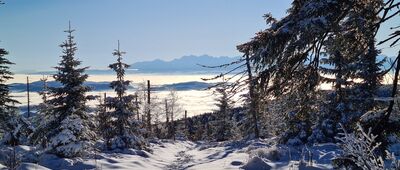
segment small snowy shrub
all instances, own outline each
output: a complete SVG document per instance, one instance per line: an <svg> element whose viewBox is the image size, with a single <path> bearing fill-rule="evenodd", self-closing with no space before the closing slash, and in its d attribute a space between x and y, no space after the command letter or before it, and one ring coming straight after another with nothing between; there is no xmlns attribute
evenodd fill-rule
<svg viewBox="0 0 400 170"><path fill-rule="evenodd" d="M248 170L268 170L272 168L270 165L269 165L259 157L254 157L250 158L248 162L243 166L242 165L241 169Z"/></svg>
<svg viewBox="0 0 400 170"><path fill-rule="evenodd" d="M145 146L144 139L141 137L130 135L131 136L128 135L124 136L117 136L111 139L110 138L111 144L110 149L121 149L128 148L139 149L143 149L142 146Z"/></svg>
<svg viewBox="0 0 400 170"><path fill-rule="evenodd" d="M15 147L13 147L12 150L9 151L6 159L5 162L4 162L7 167L12 170L17 168L21 162L20 159L21 156L18 154Z"/></svg>
<svg viewBox="0 0 400 170"><path fill-rule="evenodd" d="M386 151L387 157L387 159L391 161L390 169L394 169L399 170L400 168L400 160L397 159L394 153L389 153L391 152Z"/></svg>
<svg viewBox="0 0 400 170"><path fill-rule="evenodd" d="M311 125L309 120L302 119L303 115L303 114L308 115L310 113L306 112L291 112L287 114L287 127L288 129L284 132L282 136L280 136L279 143L286 144L293 146L297 146L302 145L306 143L308 143L308 139L312 133L310 124Z"/></svg>
<svg viewBox="0 0 400 170"><path fill-rule="evenodd" d="M336 133L334 130L336 126L334 121L330 119L324 119L326 120L322 120L321 123L318 124L314 126L313 125L311 137L310 135L308 138L308 142L313 143L323 143L334 142L334 140L333 140Z"/></svg>
<svg viewBox="0 0 400 170"><path fill-rule="evenodd" d="M83 155L89 149L92 144L90 141L90 136L93 136L92 131L89 130L87 126L85 126L83 121L79 117L75 115L69 116L61 122L61 126L59 128L59 132L57 135L50 139L48 149L52 152L58 155L62 155L64 157L73 157L79 155Z"/></svg>
<svg viewBox="0 0 400 170"><path fill-rule="evenodd" d="M256 149L252 151L251 151L250 155L251 159L253 157L259 157L265 159L267 159L273 161L278 161L283 159L285 155L286 151L285 151L280 148L276 146L271 146L273 147L266 148L262 148Z"/></svg>
<svg viewBox="0 0 400 170"><path fill-rule="evenodd" d="M287 142L288 145L294 146L298 146L303 144L303 142L297 137L295 138L289 139Z"/></svg>
<svg viewBox="0 0 400 170"><path fill-rule="evenodd" d="M74 161L71 159L65 158L61 158L55 155L51 154L43 154L38 158L39 160L37 164L38 164L45 167L52 169L71 169L70 166L71 168L74 164Z"/></svg>
<svg viewBox="0 0 400 170"><path fill-rule="evenodd" d="M22 116L14 116L9 122L9 124L12 128L12 130L5 133L1 141L1 143L14 146L28 143L28 136L32 133L34 129L31 125L31 124L27 119Z"/></svg>
<svg viewBox="0 0 400 170"><path fill-rule="evenodd" d="M385 159L380 155L377 154L377 150L381 143L377 143L376 140L377 136L371 134L371 128L366 133L359 123L357 125L357 132L349 134L344 128L341 129L345 132L340 134L343 136L336 139L342 142L340 146L343 150L343 156L339 162L339 165L335 166L343 166L348 167L350 166L354 167L355 166L350 164L343 165L343 160L347 160L347 163L351 162L361 169L386 169L390 167L385 166ZM388 157L386 160L392 162L391 168L399 164L394 155L387 152Z"/></svg>

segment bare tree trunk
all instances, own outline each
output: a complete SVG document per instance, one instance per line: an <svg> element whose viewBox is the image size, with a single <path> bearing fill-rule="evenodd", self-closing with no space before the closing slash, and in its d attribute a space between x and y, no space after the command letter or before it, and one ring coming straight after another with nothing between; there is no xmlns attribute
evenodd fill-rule
<svg viewBox="0 0 400 170"><path fill-rule="evenodd" d="M396 95L397 91L398 80L400 69L400 51L397 57L397 61L395 73L393 83L392 92L391 96L393 100L391 100L388 108L387 113L384 118L385 123L386 122L388 121L393 110L394 103L395 101L394 99Z"/></svg>
<svg viewBox="0 0 400 170"><path fill-rule="evenodd" d="M187 114L187 110L185 110L184 118L185 122L185 131L188 131L188 123Z"/></svg>
<svg viewBox="0 0 400 170"><path fill-rule="evenodd" d="M381 143L380 147L382 152L385 153L384 151L386 148L388 144L389 143L385 140L381 140L381 139L385 139L384 135L388 129L394 128L389 125L389 123L390 117L393 110L394 105L395 101L396 93L397 93L398 79L400 72L400 50L399 53L396 60L397 60L395 73L393 83L392 91L391 96L392 100L390 101L389 106L386 113L375 125L372 132L373 134L378 135L377 138Z"/></svg>
<svg viewBox="0 0 400 170"><path fill-rule="evenodd" d="M27 111L28 111L27 116L29 119L30 115L30 88L29 77L27 77Z"/></svg>
<svg viewBox="0 0 400 170"><path fill-rule="evenodd" d="M249 84L249 93L251 102L250 104L250 108L249 110L252 115L253 119L254 129L255 138L259 138L258 119L257 117L258 113L258 102L257 104L258 98L254 92L255 86L255 80L253 79L252 72L251 68L248 54L245 55L246 59L246 65L248 74Z"/></svg>
<svg viewBox="0 0 400 170"><path fill-rule="evenodd" d="M15 147L17 146L13 145L13 150L11 164L10 169L12 170L16 170L17 168L17 163L18 165L17 160L16 151Z"/></svg>
<svg viewBox="0 0 400 170"><path fill-rule="evenodd" d="M175 135L176 137L175 132L175 127L174 116L174 112L172 109L171 114L171 121L172 127L171 125L172 131L172 135L174 142L176 140Z"/></svg>

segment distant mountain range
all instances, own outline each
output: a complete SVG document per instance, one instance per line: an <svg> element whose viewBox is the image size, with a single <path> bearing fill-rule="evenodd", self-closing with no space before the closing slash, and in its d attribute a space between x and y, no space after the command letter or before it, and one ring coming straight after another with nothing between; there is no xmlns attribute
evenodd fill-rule
<svg viewBox="0 0 400 170"><path fill-rule="evenodd" d="M183 73L187 74L206 73L218 73L226 71L234 67L234 66L223 68L208 68L202 67L202 65L207 66L217 66L230 63L237 61L241 57L229 57L225 56L217 57L206 55L197 56L193 55L188 55L190 56L186 56L168 61L157 59L152 61L148 61L138 62L131 64L131 68L127 70L127 73ZM114 73L112 70L108 69L101 70L97 69L90 69L85 72L91 74L109 74ZM37 72L33 74L54 74L56 71L48 71L50 72L44 71L46 72Z"/></svg>
<svg viewBox="0 0 400 170"><path fill-rule="evenodd" d="M215 57L207 55L197 56L191 55L189 56L184 56L180 58L169 61L165 61L159 59L151 61L139 62L131 64L131 68L136 69L140 72L188 72L186 71L193 72L213 72L217 71L226 70L233 67L223 68L208 68L202 67L202 65L207 66L217 66L230 63L236 61L241 57L225 57L227 56L219 57Z"/></svg>
<svg viewBox="0 0 400 170"><path fill-rule="evenodd" d="M169 61L158 59L150 61L137 62L132 64L130 68L125 72L130 73L179 73L189 74L214 73L219 73L228 71L237 66L237 65L230 66L223 68L206 68L202 66L217 66L225 64L231 63L240 59L240 57L229 57L225 56L217 57L206 55L197 56L193 55L188 55L190 56L185 56ZM98 69L90 69L85 72L91 74L114 74L113 70L107 69L102 70ZM54 74L56 71L50 71L46 72L37 72L33 74ZM389 62L385 62L382 67L386 69L392 65ZM377 57L377 61L383 60L386 56L380 55ZM321 64L321 66L329 68L333 67L326 64ZM387 61L390 59L393 61L395 57L387 57Z"/></svg>
<svg viewBox="0 0 400 170"><path fill-rule="evenodd" d="M194 81L190 81L188 82L183 82L179 83L167 84L156 86L152 86L152 91L163 91L167 90L172 89L179 91L190 90L203 90L215 84L211 83L202 82ZM85 84L85 85L90 87L93 91L102 91L111 90L110 83L111 82L89 82L91 81L83 83ZM24 83L12 83L14 84L10 84L10 90L13 92L26 92L26 84ZM30 82L30 91L33 92L38 92L43 90L43 82L40 81ZM59 82L51 81L47 83L49 87L60 87L61 85ZM137 84L134 84L130 86L129 85L129 89L134 90L136 90Z"/></svg>

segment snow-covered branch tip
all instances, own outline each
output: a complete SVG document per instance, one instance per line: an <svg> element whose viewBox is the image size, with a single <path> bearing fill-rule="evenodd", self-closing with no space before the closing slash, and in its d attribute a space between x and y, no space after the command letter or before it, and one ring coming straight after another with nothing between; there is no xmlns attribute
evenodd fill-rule
<svg viewBox="0 0 400 170"><path fill-rule="evenodd" d="M398 167L399 163L394 156L387 151L387 159L385 159L376 151L381 144L381 143L376 141L377 135L371 134L371 127L366 132L358 122L356 132L350 133L347 132L342 124L340 124L343 133L339 133L340 137L335 137L341 142L340 146L343 150L343 158L350 160L360 168L367 170L374 169L390 169L396 166ZM391 161L393 165L385 165L385 161Z"/></svg>

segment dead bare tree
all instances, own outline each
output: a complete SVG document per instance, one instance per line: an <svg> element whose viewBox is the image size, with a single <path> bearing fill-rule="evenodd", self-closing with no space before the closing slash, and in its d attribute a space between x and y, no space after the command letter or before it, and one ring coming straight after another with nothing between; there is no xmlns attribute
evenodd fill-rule
<svg viewBox="0 0 400 170"><path fill-rule="evenodd" d="M165 100L165 104L167 117L167 120L170 120L169 125L167 125L168 129L168 136L172 138L174 141L176 138L176 122L174 121L178 116L181 111L182 111L181 107L179 103L180 98L178 95L177 91L173 89L170 89L168 94Z"/></svg>

